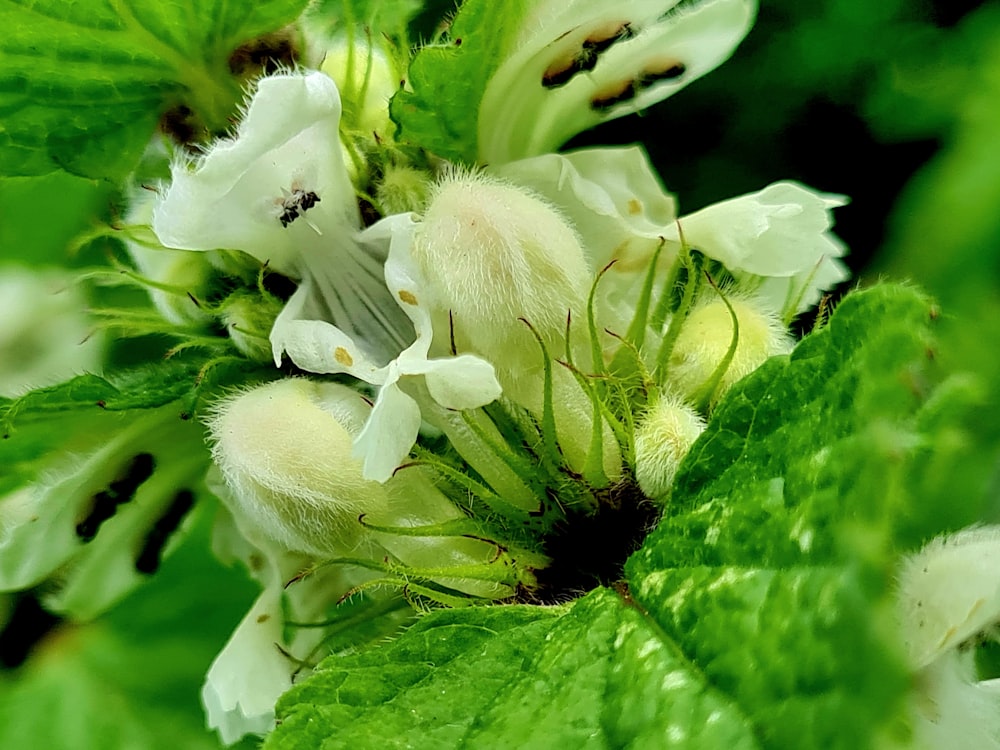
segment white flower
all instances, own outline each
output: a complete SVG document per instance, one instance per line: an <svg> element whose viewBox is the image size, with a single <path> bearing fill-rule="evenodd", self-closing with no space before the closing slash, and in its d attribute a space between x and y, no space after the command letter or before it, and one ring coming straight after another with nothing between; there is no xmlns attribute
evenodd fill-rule
<svg viewBox="0 0 1000 750"><path fill-rule="evenodd" d="M213 546L216 555L225 563L241 560L264 589L209 668L201 694L209 728L217 730L223 743L231 745L247 734L264 735L274 727L276 701L292 684L293 674L304 671L298 659L308 657L327 633L323 628L289 628L288 622L320 622L346 591L372 575L367 571L335 565L324 566L286 588L288 581L314 562L311 558L288 551L261 536L257 529L245 524L245 519L222 512L214 529ZM210 473L208 481L212 490L225 500L232 494L216 474Z"/></svg>
<svg viewBox="0 0 1000 750"><path fill-rule="evenodd" d="M681 238L707 256L722 263L735 276L744 290L753 292L786 319L816 304L823 291L848 278L847 269L839 259L847 249L830 231L832 224L831 209L847 204L846 197L819 193L792 182L777 182L756 193L721 202L677 219L673 199L662 187L643 152L639 147L586 149L565 154L550 154L505 165L495 170L502 175L538 191L574 221L596 269L613 260L610 294L620 299L632 296L629 284L642 277L661 239L669 242L660 255L660 266L669 266L676 258Z"/></svg>
<svg viewBox="0 0 1000 750"><path fill-rule="evenodd" d="M513 182L529 187L554 205L569 219L580 235L593 270L598 270L614 259L616 272L644 272L664 230L677 219L676 202L664 189L643 148L631 147L583 149L562 154L547 154L499 166L490 171Z"/></svg>
<svg viewBox="0 0 1000 750"><path fill-rule="evenodd" d="M0 395L12 397L30 389L47 386L86 372L100 372L103 350L102 336L93 334L85 313L86 302L70 275L54 270L35 270L10 264L0 269L0 348Z"/></svg>
<svg viewBox="0 0 1000 750"><path fill-rule="evenodd" d="M46 586L45 605L51 610L85 620L102 613L145 578L139 562L144 550L157 553L148 560L154 565L170 550L148 548L151 530L177 501L180 488L197 486L208 462L196 451L190 451L191 441L200 440L200 430L196 424L179 419L176 404L129 415L107 411L88 423L86 432L69 430L60 447L46 461L37 481L0 497L0 591L23 590L48 580L59 585Z"/></svg>
<svg viewBox="0 0 1000 750"><path fill-rule="evenodd" d="M821 292L848 278L847 268L838 259L846 253L845 245L829 232L832 225L831 209L845 205L848 200L843 196L818 193L793 182L777 182L757 192L712 205L678 220L686 242L709 257L719 261L743 283L757 287L760 296L769 300L775 309L789 317L814 305L820 298ZM666 228L664 234L670 239L679 240L679 232L676 226Z"/></svg>
<svg viewBox="0 0 1000 750"><path fill-rule="evenodd" d="M153 229L166 246L191 250L238 249L301 282L272 327L271 340L276 366L285 352L299 368L318 373L347 373L381 388L369 426L355 445L365 458L365 477L385 480L411 448L420 422L418 406L396 386L401 375L423 375L437 381L429 389L448 409L481 406L500 395L490 365L465 358L426 361L429 342L422 338L424 312L408 301L420 297L420 289L387 278L384 266L391 235L374 227L363 235L356 199L343 159L338 130L341 106L336 84L321 72L283 74L261 79L234 139L216 144L192 170L182 164L174 166L172 183L154 210ZM439 381L472 379L458 388L444 388ZM469 400L447 400L458 391Z"/></svg>
<svg viewBox="0 0 1000 750"><path fill-rule="evenodd" d="M906 653L916 678L912 702L916 747L929 750L987 750L1000 748L1000 687L997 680L977 682L973 648L968 643L983 633L995 635L1000 619L1000 526L969 528L952 535L937 538L903 563L899 576L898 608Z"/></svg>
<svg viewBox="0 0 1000 750"><path fill-rule="evenodd" d="M478 121L479 163L495 165L553 151L574 135L607 120L637 112L677 92L726 60L750 28L757 7L753 0L709 0L677 9L680 0L626 0L610 3L605 0L550 1L538 3L521 25L521 30L511 45L514 51L489 80L481 102Z"/></svg>
<svg viewBox="0 0 1000 750"><path fill-rule="evenodd" d="M356 521L360 514L382 514L388 504L384 485L363 478L361 462L351 456L354 435L362 429L371 407L357 391L338 383L315 382L301 378L286 378L239 392L215 404L207 421L213 444L212 455L231 490L232 510L286 549L329 556L357 535L361 528Z"/></svg>

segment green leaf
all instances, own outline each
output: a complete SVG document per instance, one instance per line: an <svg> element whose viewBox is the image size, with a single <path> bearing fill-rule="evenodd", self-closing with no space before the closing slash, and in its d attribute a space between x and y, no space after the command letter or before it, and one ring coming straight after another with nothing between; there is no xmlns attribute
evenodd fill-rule
<svg viewBox="0 0 1000 750"><path fill-rule="evenodd" d="M228 58L239 44L292 21L306 4L306 0L266 0L248 5L217 0L187 0L165 3L149 0L115 0L68 3L58 0L0 0L0 87L0 175L41 175L59 168L87 177L119 180L135 166L162 113L177 106L188 106L212 132L226 129L229 116L241 97L241 84L229 71Z"/></svg>
<svg viewBox="0 0 1000 750"><path fill-rule="evenodd" d="M775 359L733 388L684 464L666 518L627 564L628 591L596 590L567 608L510 606L444 611L427 616L393 643L353 655L329 657L312 676L283 696L277 709L282 721L264 746L270 750L355 747L498 747L857 748L905 738L909 683L893 618L893 575L898 554L941 530L939 509L924 507L926 480L949 470L939 459L954 455L945 437L959 429L977 392L965 379L938 379L929 350L934 309L926 297L907 287L881 286L846 297L826 327L806 338L790 356ZM981 506L973 497L948 522L967 524Z"/></svg>
<svg viewBox="0 0 1000 750"><path fill-rule="evenodd" d="M732 389L682 466L665 520L626 566L633 594L693 662L747 714L765 747L823 748L871 746L876 736L900 727L908 676L899 657L891 606L894 563L900 551L913 549L942 526L937 507L927 508L920 476L933 461L941 437L961 420L974 390L947 384L935 393L933 363L928 354L933 307L925 296L902 286L881 286L846 297L825 328L805 339L789 357L776 358ZM967 524L975 518L982 501L968 497L954 520Z"/></svg>
<svg viewBox="0 0 1000 750"><path fill-rule="evenodd" d="M206 369L207 359L194 356L176 356L147 366L107 376L82 375L59 385L35 390L17 398L0 398L0 463L5 469L0 475L0 495L33 479L60 454L88 450L102 439L121 430L140 414L176 402L176 419L191 419L213 385L233 385L255 379L264 380L272 373L248 362L237 361L225 367ZM203 371L209 374L204 380L199 379Z"/></svg>
<svg viewBox="0 0 1000 750"><path fill-rule="evenodd" d="M290 691L279 701L280 724L264 746L270 750L293 750L368 747L432 748L545 747L709 747L756 748L742 716L729 710L693 667L662 639L655 626L608 589L599 589L569 608L513 606L443 611L427 616L393 644L354 656L333 656L322 663L312 677Z"/></svg>
<svg viewBox="0 0 1000 750"><path fill-rule="evenodd" d="M192 537L167 561L154 579L100 620L85 624L61 623L38 644L25 663L17 670L0 669L0 746L12 748L46 748L50 750L123 750L131 747L146 750L217 750L221 744L205 727L204 714L197 697L208 666L252 601L255 588L240 571L223 569L209 554L209 528L213 508L204 508ZM248 741L238 747L250 749L255 744Z"/></svg>
<svg viewBox="0 0 1000 750"><path fill-rule="evenodd" d="M471 164L476 162L479 105L489 80L505 58L530 4L527 0L507 0L500 2L485 0L469 0L463 3L450 28L447 38L420 50L411 64L408 76L409 90L400 91L391 102L390 113L400 128L400 138L449 160Z"/></svg>

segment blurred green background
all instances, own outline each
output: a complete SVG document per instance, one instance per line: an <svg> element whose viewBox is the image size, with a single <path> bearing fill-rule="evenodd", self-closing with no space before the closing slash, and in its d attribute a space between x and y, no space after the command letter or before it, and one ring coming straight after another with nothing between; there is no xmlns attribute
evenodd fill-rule
<svg viewBox="0 0 1000 750"><path fill-rule="evenodd" d="M984 384L984 406L972 416L954 467L932 491L946 518L948 504L969 493L988 498L1000 496L996 467L1000 442L1000 411L993 387L1000 377L1000 66L1000 3L936 0L761 0L759 20L747 40L725 66L643 116L624 118L578 138L571 146L644 141L684 213L783 179L794 179L824 191L847 194L853 203L837 212L837 232L851 248L852 286L884 278L911 280L938 298L943 314L938 358L944 371L973 370ZM247 608L255 592L238 571L225 572L207 556L205 530L194 534L153 580L99 623L58 630L22 663L9 657L0 671L0 747L92 748L211 747L215 741L204 731L197 696L207 666ZM73 264L66 246L97 217L113 216L117 199L113 186L55 172L42 178L0 178L0 263ZM1 624L16 602L0 597Z"/></svg>

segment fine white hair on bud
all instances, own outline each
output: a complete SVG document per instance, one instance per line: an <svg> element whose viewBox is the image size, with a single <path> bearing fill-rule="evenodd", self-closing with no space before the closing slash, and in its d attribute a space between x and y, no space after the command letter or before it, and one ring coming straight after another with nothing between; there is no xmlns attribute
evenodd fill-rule
<svg viewBox="0 0 1000 750"><path fill-rule="evenodd" d="M736 347L729 365L722 374L710 397L710 403L714 405L731 386L763 364L770 357L791 352L793 340L777 315L768 306L758 303L752 298L728 297L725 301L716 295L695 307L684 321L671 353L668 375L669 385L687 399L697 400L726 358L733 339L733 313L738 323L738 338Z"/></svg>
<svg viewBox="0 0 1000 750"><path fill-rule="evenodd" d="M531 192L486 174L455 171L438 184L414 239L411 257L430 284L436 310L435 335L448 336L452 324L457 349L478 353L509 373L538 368L541 356L535 339L521 319L527 320L547 344L559 341L564 332L568 312L582 312L591 281L591 272L575 230L555 208Z"/></svg>
<svg viewBox="0 0 1000 750"><path fill-rule="evenodd" d="M997 750L1000 746L1000 685L997 680L979 681L972 642L983 633L996 637L996 628L1000 620L1000 526L970 528L934 539L921 550L903 561L898 576L897 607L903 643L914 677L910 703L914 734L913 747L956 750Z"/></svg>
<svg viewBox="0 0 1000 750"><path fill-rule="evenodd" d="M899 597L905 640L914 667L922 667L1000 620L1000 526L970 528L949 536L938 537L905 561L899 574Z"/></svg>
<svg viewBox="0 0 1000 750"><path fill-rule="evenodd" d="M212 454L230 490L231 510L288 549L323 555L351 545L359 528L355 523L359 515L383 513L387 505L386 490L380 483L363 478L361 461L352 455L354 438L362 430L371 408L358 392L339 384L296 378L275 381L228 397L215 406L207 421L213 444Z"/></svg>
<svg viewBox="0 0 1000 750"><path fill-rule="evenodd" d="M654 500L665 500L669 494L678 469L690 448L706 427L704 419L690 406L675 396L666 395L661 397L642 417L635 434L635 475L640 488L646 496Z"/></svg>

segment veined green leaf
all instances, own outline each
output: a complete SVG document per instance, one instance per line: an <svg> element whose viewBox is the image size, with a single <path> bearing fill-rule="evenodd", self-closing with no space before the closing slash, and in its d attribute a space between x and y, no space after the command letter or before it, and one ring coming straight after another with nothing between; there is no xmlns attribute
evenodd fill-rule
<svg viewBox="0 0 1000 750"><path fill-rule="evenodd" d="M407 87L393 98L390 109L393 118L400 126L401 140L418 145L444 158L470 164L476 161L479 105L489 80L502 63L531 4L526 0L505 0L501 2L486 0L467 0L457 13L444 40L422 48L410 66Z"/></svg>
<svg viewBox="0 0 1000 750"><path fill-rule="evenodd" d="M360 747L551 748L856 748L905 737L908 682L892 612L894 566L900 552L917 546L938 517L922 507L921 464L938 465L935 443L944 430L955 430L974 391L955 380L937 387L929 353L932 306L926 297L906 287L883 286L847 297L825 327L802 342L792 355L775 359L732 389L683 467L664 521L627 565L628 591L596 590L569 607L502 606L446 611L429 615L391 644L352 655L334 655L279 702L280 725L265 744L269 750ZM978 507L971 499L963 508L967 517Z"/></svg>
<svg viewBox="0 0 1000 750"><path fill-rule="evenodd" d="M764 747L804 749L871 746L877 737L904 728L903 701L908 685L892 612L894 565L900 551L916 548L925 535L940 530L940 515L924 506L919 467L932 459L939 436L964 416L961 408L942 419L935 392L930 327L934 313L929 300L911 288L886 285L846 297L825 328L806 338L789 357L775 358L732 389L682 466L666 517L626 567L634 595L692 662L747 715ZM945 403L967 405L971 390L945 388ZM972 522L980 504L973 497L963 503L964 523Z"/></svg>
<svg viewBox="0 0 1000 750"><path fill-rule="evenodd" d="M292 21L306 5L305 0L266 0L252 4L232 3L222 0L191 0L163 3L152 0L92 0L69 3L58 0L0 0L0 107L0 173L7 175L41 175L59 168L84 176L118 180L134 167L160 116L171 107L187 106L213 131L224 130L241 95L241 84L229 70L229 56L239 44Z"/></svg>

